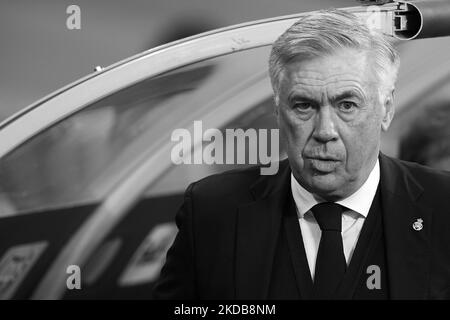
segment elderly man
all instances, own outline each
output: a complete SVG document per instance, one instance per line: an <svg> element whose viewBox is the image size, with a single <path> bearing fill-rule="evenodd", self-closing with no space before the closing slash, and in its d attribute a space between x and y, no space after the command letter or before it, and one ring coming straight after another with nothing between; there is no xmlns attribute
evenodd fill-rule
<svg viewBox="0 0 450 320"><path fill-rule="evenodd" d="M178 235L167 255L167 259L154 293L156 298L217 299L423 299L450 298L450 174L389 158L380 153L380 135L382 130L387 130L394 115L393 91L399 64L397 52L382 35L370 29L353 14L337 10L326 10L304 17L285 32L273 45L269 68L275 98L276 114L282 138L286 140L288 161L281 161L279 172L273 176L260 176L258 168L230 172L209 177L193 184L187 189L183 206L177 216Z"/></svg>

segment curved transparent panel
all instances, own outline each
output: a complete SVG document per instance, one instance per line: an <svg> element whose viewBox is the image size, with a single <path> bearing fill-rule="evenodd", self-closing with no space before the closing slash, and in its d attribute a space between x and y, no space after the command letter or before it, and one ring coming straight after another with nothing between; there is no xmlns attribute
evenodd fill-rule
<svg viewBox="0 0 450 320"><path fill-rule="evenodd" d="M209 161L205 157L207 148L218 141L202 139L202 146L200 150L203 154L199 165L194 162L194 158L197 151L193 151L191 155L191 163L185 163L175 164L154 184L147 191L145 196L152 196L176 194L183 193L189 184L210 175L220 173L225 171L259 165L269 167L268 161L277 161L281 158L286 158L285 147L281 138L280 140L278 135L270 134L274 131L278 131L274 109L272 96L258 104L250 107L248 110L234 118L231 122L221 125L218 129L221 133L222 140L219 144L215 144L222 150L217 150L223 154ZM238 135L239 131L247 134L245 137L245 143L239 144L238 138L234 138L234 135ZM206 127L201 129L206 138L205 132L210 129L215 129ZM230 141L233 145L231 149L228 145ZM261 144L265 145L265 148L261 148ZM231 135L235 140L230 140ZM232 153L231 157L228 153Z"/></svg>
<svg viewBox="0 0 450 320"><path fill-rule="evenodd" d="M263 47L242 52L238 52L193 64L141 82L113 94L85 108L38 134L8 154L0 160L0 216L43 210L49 208L73 206L83 203L94 203L100 201L131 169L135 161L145 152L165 142L170 143L170 134L188 114L199 112L216 97L264 70L269 52L269 48Z"/></svg>

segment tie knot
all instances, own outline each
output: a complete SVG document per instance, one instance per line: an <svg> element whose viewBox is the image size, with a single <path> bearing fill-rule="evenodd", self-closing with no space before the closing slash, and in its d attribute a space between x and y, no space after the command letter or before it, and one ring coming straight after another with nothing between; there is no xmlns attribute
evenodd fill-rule
<svg viewBox="0 0 450 320"><path fill-rule="evenodd" d="M342 206L338 204L331 202L325 202L316 205L311 209L313 213L315 218L319 225L322 231L337 231L341 232L342 227L342 216L341 218L342 210Z"/></svg>

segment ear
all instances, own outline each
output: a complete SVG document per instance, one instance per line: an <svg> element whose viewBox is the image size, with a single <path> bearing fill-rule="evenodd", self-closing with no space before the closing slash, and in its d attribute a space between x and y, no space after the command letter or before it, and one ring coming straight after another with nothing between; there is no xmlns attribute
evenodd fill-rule
<svg viewBox="0 0 450 320"><path fill-rule="evenodd" d="M394 98L394 90L393 90L389 93L388 93L382 102L382 119L381 126L383 131L387 131L390 125L395 113Z"/></svg>
<svg viewBox="0 0 450 320"><path fill-rule="evenodd" d="M275 117L277 117L278 119L279 113L279 99L278 95L275 94L274 97L273 102L274 100L274 113Z"/></svg>

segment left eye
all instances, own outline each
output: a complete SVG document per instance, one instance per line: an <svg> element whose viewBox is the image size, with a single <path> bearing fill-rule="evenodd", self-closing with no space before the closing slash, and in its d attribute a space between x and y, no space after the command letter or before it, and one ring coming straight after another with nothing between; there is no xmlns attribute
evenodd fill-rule
<svg viewBox="0 0 450 320"><path fill-rule="evenodd" d="M340 111L341 110L345 112L349 112L353 111L356 107L356 104L354 102L348 101L344 101L339 104Z"/></svg>

